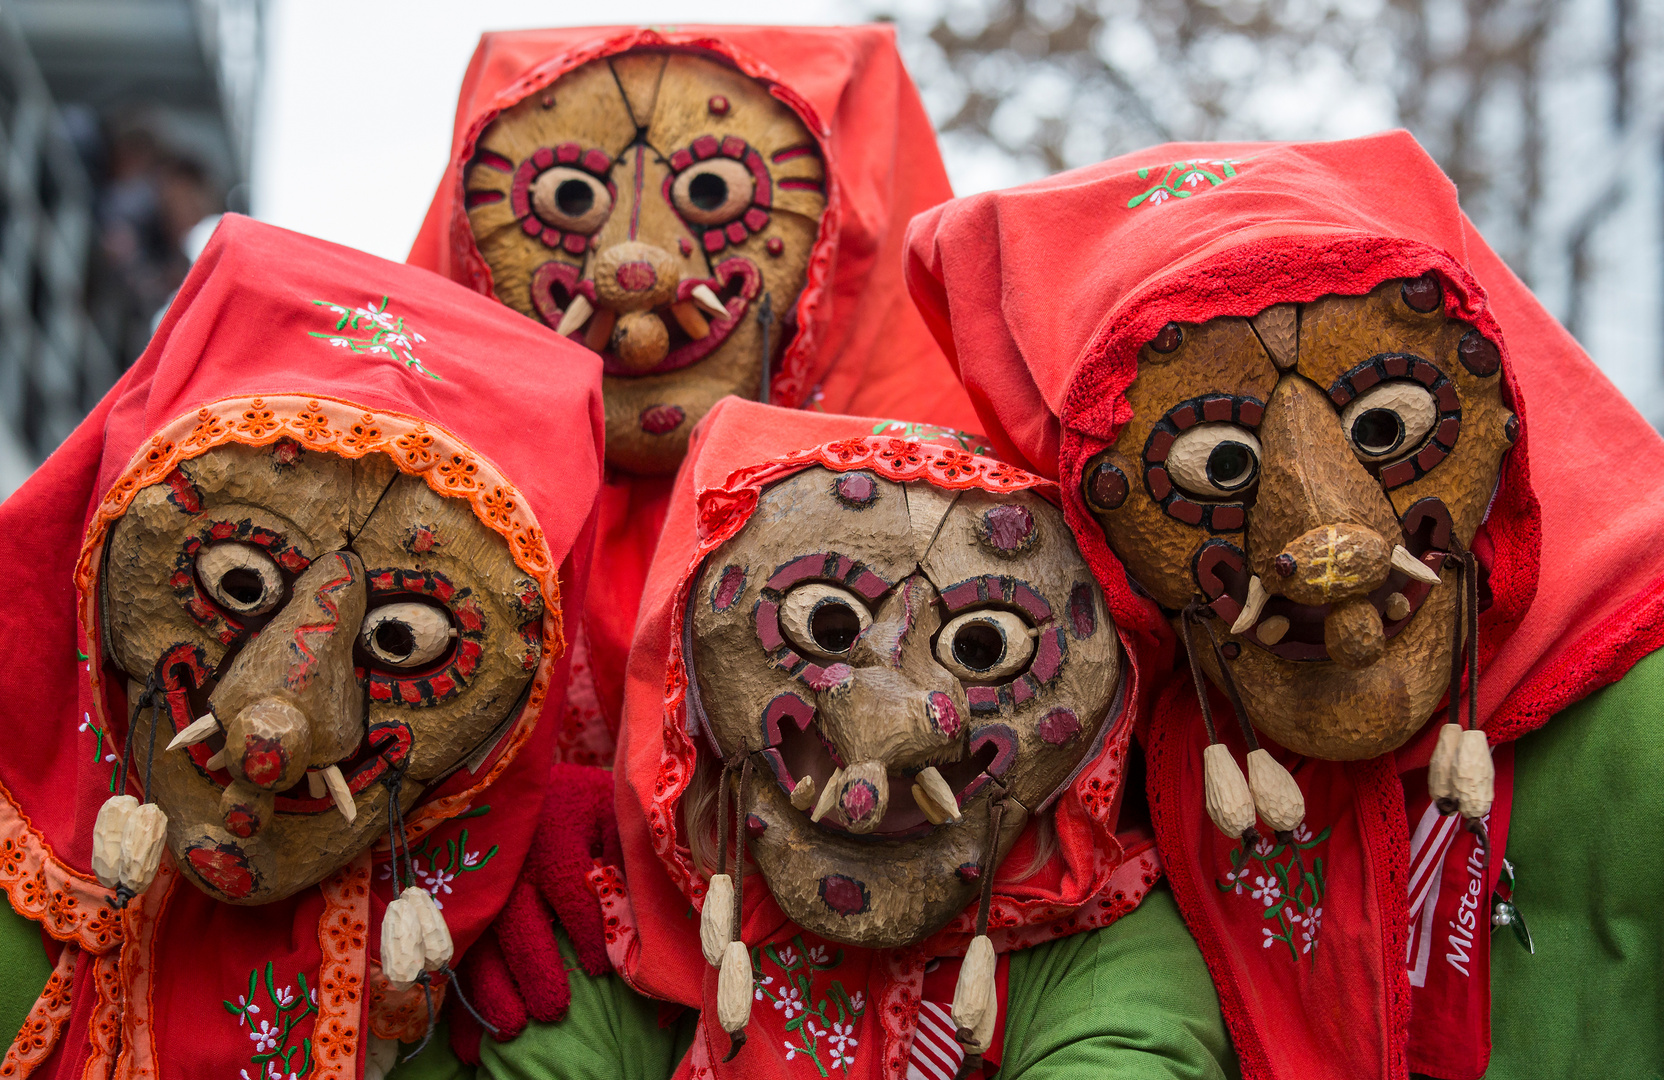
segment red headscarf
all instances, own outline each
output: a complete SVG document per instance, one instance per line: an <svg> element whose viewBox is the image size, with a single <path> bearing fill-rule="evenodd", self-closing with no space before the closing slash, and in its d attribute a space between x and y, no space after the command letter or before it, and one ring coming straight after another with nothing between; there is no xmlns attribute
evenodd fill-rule
<svg viewBox="0 0 1664 1080"><path fill-rule="evenodd" d="M503 536L517 565L537 581L547 603L542 658L515 726L486 760L441 782L408 816L413 841L455 851L442 910L460 953L494 917L514 880L531 834L556 733L539 719L563 700L563 621L581 597L600 470L602 427L598 362L592 354L434 275L229 215L192 269L146 352L56 453L0 509L0 555L14 577L14 599L0 614L11 657L0 676L15 722L0 768L0 883L17 911L41 924L57 969L0 1068L0 1073L62 1077L199 1077L301 1072L310 1056L313 1077L360 1077L367 1035L420 1039L427 1018L420 991L397 996L379 975L380 919L390 898L385 842L292 898L252 908L219 903L181 878L167 854L152 886L120 912L90 871L93 819L113 789L129 711L123 675L105 660L100 638L98 593L104 538L141 488L177 475L178 464L223 444L270 445L280 440L350 458L381 453L441 494L466 499L482 523ZM537 436L550 428L571 434L555 447ZM143 770L134 768L128 790L139 795Z"/></svg>
<svg viewBox="0 0 1664 1080"><path fill-rule="evenodd" d="M922 215L909 230L909 286L955 364L997 446L1031 468L1059 478L1072 528L1110 593L1128 588L1081 496L1082 466L1126 424L1139 347L1167 322L1253 315L1274 303L1363 294L1385 279L1438 274L1449 315L1468 321L1504 348L1504 392L1522 423L1486 521L1472 547L1487 567L1494 603L1480 618L1480 719L1493 746L1511 741L1624 672L1664 641L1664 567L1652 540L1664 526L1664 444L1484 243L1458 208L1455 189L1407 133L1325 144L1167 145L1007 191L967 198ZM1150 794L1160 850L1184 914L1212 970L1247 1077L1402 1077L1410 1070L1451 1078L1481 1076L1489 1056L1488 899L1502 860L1464 862L1473 841L1443 834L1449 857L1427 843L1425 773L1436 722L1397 752L1354 764L1305 760L1296 768L1312 830L1331 830L1305 857L1324 856L1327 882L1320 918L1274 938L1263 906L1237 894L1226 842L1203 814L1200 715L1186 674L1169 680L1150 724ZM1468 963L1416 970L1416 947L1432 933L1440 951L1469 881L1482 908ZM1498 852L1506 841L1512 757L1503 749L1490 831ZM1146 603L1136 631L1169 641L1167 623ZM1558 568L1553 589L1538 590L1539 566ZM1442 893L1426 893L1427 873L1442 874ZM1527 410L1547 410L1548 423L1533 427Z"/></svg>
<svg viewBox="0 0 1664 1080"><path fill-rule="evenodd" d="M928 441L873 436L871 419L804 415L728 397L718 404L696 431L671 499L667 525L650 574L630 664L618 775L619 821L628 887L609 869L596 871L614 965L634 987L652 996L705 1009L695 1047L676 1075L817 1076L809 1057L787 1057L783 1040L771 1033L784 1017L776 1009L754 1008L751 1024L772 1034L753 1038L732 1064L720 1064L728 1042L715 1021L716 973L701 956L697 919L687 918L689 904L702 905L706 882L691 861L679 807L694 769L697 750L685 727L686 676L681 633L689 584L704 556L737 534L751 516L763 488L814 465L838 471L865 469L894 481L923 480L947 489L1032 490L1055 501L1056 487L1037 476L964 450L952 437ZM988 930L1000 953L1111 923L1136 905L1159 874L1147 836L1115 833L1126 750L1137 708L1139 670L1128 663L1123 705L1101 747L1054 805L1059 850L1041 870L1017 882L1009 872L1033 861L1032 834L1019 841L996 879ZM927 960L963 954L974 931L974 907L913 948L876 952L827 944L790 923L759 878L747 878L742 926L747 945L818 948L841 959L815 974L817 993L837 979L848 996L860 992L864 1006L850 1022L859 1041L851 1075L899 1077L905 1075Z"/></svg>
<svg viewBox="0 0 1664 1080"><path fill-rule="evenodd" d="M967 429L975 426L975 415L937 347L907 298L902 278L903 226L913 215L952 196L929 121L896 50L893 28L880 26L842 28L685 26L655 30L613 26L484 34L466 73L457 109L451 160L408 259L490 296L491 275L473 240L462 199L464 174L479 136L498 114L588 61L638 48L674 48L712 52L768 86L775 97L791 107L820 144L827 175L827 204L796 311L797 335L787 346L771 381L771 401L787 407L905 419ZM609 761L623 697L623 671L641 592L664 515L671 479L610 476L603 494L595 576L574 663L589 669L605 729L564 752L573 760ZM575 670L574 695L587 697L587 680Z"/></svg>

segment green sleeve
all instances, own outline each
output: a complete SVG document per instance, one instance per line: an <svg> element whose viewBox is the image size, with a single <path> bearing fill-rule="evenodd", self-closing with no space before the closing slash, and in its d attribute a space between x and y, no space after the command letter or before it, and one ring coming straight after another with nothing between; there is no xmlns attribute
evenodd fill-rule
<svg viewBox="0 0 1664 1080"><path fill-rule="evenodd" d="M691 1044L698 1014L688 1011L672 1027L659 1026L659 1003L634 992L615 974L596 978L584 972L563 932L557 933L571 994L570 1012L558 1023L531 1022L519 1036L503 1044L486 1037L481 1043L481 1065L476 1071L462 1064L438 1038L417 1058L390 1073L391 1080L668 1080Z"/></svg>
<svg viewBox="0 0 1664 1080"><path fill-rule="evenodd" d="M1534 941L1534 956L1504 927L1492 935L1492 1059L1486 1076L1492 1080L1522 1080L1554 1076L1664 1077L1664 923L1659 898L1664 895L1664 786L1664 653L1644 657L1623 679L1565 710L1516 744L1514 798L1506 854L1516 873L1514 898Z"/></svg>
<svg viewBox="0 0 1664 1080"><path fill-rule="evenodd" d="M0 901L0 1030L1 1046L9 1046L44 988L52 972L43 943L40 926L15 912L8 901Z"/></svg>
<svg viewBox="0 0 1664 1080"><path fill-rule="evenodd" d="M1208 970L1166 887L1158 887L1132 912L1105 929L1065 937L1012 955L1008 974L1007 1015L999 1080L1066 1080L1114 1076L1119 1080L1214 1080L1238 1077L1238 1069Z"/></svg>

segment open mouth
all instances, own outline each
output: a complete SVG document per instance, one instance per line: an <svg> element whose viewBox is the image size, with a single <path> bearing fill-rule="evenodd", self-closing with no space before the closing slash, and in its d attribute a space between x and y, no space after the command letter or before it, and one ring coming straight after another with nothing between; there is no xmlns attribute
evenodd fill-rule
<svg viewBox="0 0 1664 1080"><path fill-rule="evenodd" d="M728 313L718 317L702 308L698 317L708 324L708 332L701 338L693 338L667 304L651 310L663 322L669 336L668 351L662 361L647 370L628 367L609 346L601 351L605 375L628 378L665 374L696 363L720 348L744 317L761 289L760 272L750 260L735 256L716 265L712 277L703 279L685 278L678 284L674 304L689 303L695 290L704 285ZM557 325L575 295L582 294L593 303L593 285L590 281L576 282L576 270L571 268L571 281L565 280L568 275L558 275L544 283L551 311L543 315L550 325ZM579 326L567 336L582 343L587 328ZM565 264L550 264L560 269Z"/></svg>
<svg viewBox="0 0 1664 1080"><path fill-rule="evenodd" d="M414 738L408 726L400 722L372 724L351 754L332 764L339 770L348 790L355 797L381 780L391 770L400 770L410 754ZM174 735L184 731L196 717L209 712L206 702L214 687L210 679L203 688L165 688L161 700ZM219 731L184 748L199 773L222 790L234 780L223 761L226 736L222 725ZM308 775L284 791L276 792L275 813L312 814L337 811L337 805L327 792L314 797L312 776L322 770L308 770ZM162 667L171 680L177 666L164 660Z"/></svg>
<svg viewBox="0 0 1664 1080"><path fill-rule="evenodd" d="M1334 605L1302 605L1282 596L1274 596L1266 601L1254 626L1232 639L1247 642L1288 661L1330 661L1324 637L1325 621ZM1240 552L1230 546L1221 544L1206 548L1196 562L1196 577L1211 610L1228 625L1236 620L1246 605L1251 575ZM1438 574L1451 548L1451 520L1447 509L1438 499L1426 499L1412 506L1402 519L1403 545L1418 562ZM1434 587L1394 567L1384 583L1365 597L1381 618L1386 639L1391 640L1409 624Z"/></svg>
<svg viewBox="0 0 1664 1080"><path fill-rule="evenodd" d="M954 794L959 808L968 805L986 785L999 780L1007 773L1016 756L1016 736L1007 726L996 724L975 728L961 742L927 765L935 767ZM803 777L813 777L816 792L823 791L837 770L848 764L814 724L811 712L799 727L796 716L781 724L778 742L759 751L761 765L768 770L789 797ZM890 796L885 814L873 829L861 834L846 827L836 807L814 825L830 833L859 840L912 840L928 835L937 828L910 794L917 774L927 766L887 772Z"/></svg>

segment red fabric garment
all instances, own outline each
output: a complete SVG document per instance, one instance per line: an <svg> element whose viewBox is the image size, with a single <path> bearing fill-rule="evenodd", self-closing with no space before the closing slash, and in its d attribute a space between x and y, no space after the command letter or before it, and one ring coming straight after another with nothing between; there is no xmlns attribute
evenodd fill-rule
<svg viewBox="0 0 1664 1080"><path fill-rule="evenodd" d="M459 952L478 936L508 897L531 837L562 704L564 624L581 601L600 478L602 420L598 363L592 355L432 274L228 215L191 271L146 352L56 453L0 509L0 554L20 582L0 619L12 659L0 676L13 709L13 735L0 759L0 889L61 948L59 969L0 1067L8 1075L188 1078L302 1072L310 1055L312 1077L359 1077L368 1033L420 1039L426 1014L418 999L393 996L379 972L380 919L391 897L385 839L319 884L282 901L250 908L219 903L184 880L167 854L152 886L120 913L89 870L93 819L112 789L128 713L124 675L105 659L100 643L98 587L106 532L141 488L176 475L178 463L228 443L268 447L285 438L305 450L351 457L382 453L444 495L466 498L481 522L502 535L519 567L537 582L547 602L542 655L524 706L505 738L471 771L465 764L406 812L412 841L458 854L440 902ZM376 326L405 336L367 347ZM142 796L143 765L129 773L129 792ZM536 436L551 427L567 435L556 447Z"/></svg>
<svg viewBox="0 0 1664 1080"><path fill-rule="evenodd" d="M1328 144L1164 145L1008 191L961 199L920 216L909 230L909 286L972 396L996 446L1026 466L1059 479L1071 524L1107 592L1126 594L1126 583L1080 495L1083 463L1114 439L1131 414L1124 392L1136 374L1137 351L1164 323L1256 314L1274 302L1306 302L1328 293L1362 294L1383 280L1434 272L1443 282L1447 313L1472 323L1503 349L1506 397L1522 422L1487 519L1472 547L1487 567L1494 603L1480 618L1481 720L1493 745L1511 741L1624 672L1664 641L1664 567L1651 540L1664 522L1664 444L1486 245L1459 210L1454 188L1409 135L1401 132ZM1255 905L1239 905L1227 843L1203 813L1200 753L1206 741L1188 673L1176 673L1162 689L1150 725L1150 793L1160 849L1184 914L1210 965L1247 1077L1402 1077L1410 1070L1448 1078L1480 1076L1489 1051L1488 1016L1480 1014L1459 1038L1428 1029L1460 1009L1408 978L1411 807L1425 802L1425 771L1437 722L1392 755L1346 764L1304 760L1295 767L1313 830L1329 828L1327 839L1299 851L1325 857L1327 888L1316 960L1298 961L1306 925L1275 941ZM1146 602L1136 630L1170 642L1166 621ZM1491 829L1498 851L1505 845L1507 790L1501 790ZM1553 568L1553 588L1538 589L1539 568Z"/></svg>
<svg viewBox="0 0 1664 1080"><path fill-rule="evenodd" d="M811 416L730 398L719 403L697 430L672 497L666 527L648 583L630 667L617 777L619 826L624 855L623 877L609 867L596 872L614 965L632 986L651 996L704 1009L698 1036L678 1076L817 1076L815 1063L780 1036L786 1009L767 1006L767 993L753 1009L749 1043L733 1063L720 1064L729 1043L715 1021L716 970L705 963L689 905L701 905L706 882L690 861L678 805L693 773L697 750L686 730L683 703L688 678L681 651L685 596L702 557L738 532L751 516L762 487L816 464L837 471L867 469L890 479L922 479L949 489L1033 490L1056 499L1055 487L1036 476L948 444L872 436L873 420L839 416ZM1109 923L1135 906L1159 874L1146 837L1115 834L1124 762L1139 693L1140 669L1129 663L1123 704L1098 755L1089 761L1054 805L1059 851L1039 872L1018 882L1010 877L1033 860L1032 832L1025 834L996 875L988 931L1000 953ZM860 1015L850 1020L859 1043L849 1075L899 1077L904 1075L928 960L962 955L974 931L974 906L912 948L878 951L841 947L807 934L786 919L760 877L748 877L744 892L743 937L748 945L765 946L762 974L773 988L803 969L793 961L837 954L839 961L811 972L808 996L862 995Z"/></svg>
<svg viewBox="0 0 1664 1080"><path fill-rule="evenodd" d="M464 171L481 131L502 111L590 60L646 46L697 49L716 53L769 86L819 139L827 173L827 204L805 287L796 304L797 335L785 350L771 380L771 401L782 406L926 422L959 429L974 428L975 414L906 295L902 279L903 228L911 216L952 196L932 128L896 49L893 28L880 26L836 28L712 26L680 26L673 29L620 27L574 28L484 34L466 73L457 109L451 159L408 260L492 296L491 275L474 244L462 200ZM605 735L592 734L565 749L567 759L609 764L622 706L624 670L644 581L668 502L670 478L609 477L597 537L595 582L583 621L581 649L593 678L593 703L585 702L605 723Z"/></svg>

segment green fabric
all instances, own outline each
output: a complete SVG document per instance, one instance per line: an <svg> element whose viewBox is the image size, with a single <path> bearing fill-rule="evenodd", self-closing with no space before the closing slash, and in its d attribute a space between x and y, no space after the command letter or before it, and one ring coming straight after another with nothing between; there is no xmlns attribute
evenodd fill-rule
<svg viewBox="0 0 1664 1080"><path fill-rule="evenodd" d="M1625 678L1568 709L1517 743L1515 795L1506 855L1516 870L1516 900L1534 939L1535 955L1528 954L1507 928L1492 937L1492 1060L1486 1076L1492 1080L1586 1076L1641 1078L1664 1076L1664 871L1660 840L1664 831L1664 654L1661 650L1640 661Z"/></svg>
<svg viewBox="0 0 1664 1080"><path fill-rule="evenodd" d="M389 1080L544 1080L666 1080L692 1043L697 1015L689 1010L672 1027L660 1028L658 1002L633 993L616 974L593 978L582 969L563 931L556 931L572 996L569 1015L560 1023L531 1022L520 1036L502 1045L487 1037L481 1041L481 1066L476 1070L462 1064L438 1038L422 1055L389 1073Z"/></svg>
<svg viewBox="0 0 1664 1080"><path fill-rule="evenodd" d="M0 1045L0 1056L13 1040L51 975L52 967L47 958L39 926L16 913L7 900L0 903L0 1032L4 1032L4 1043Z"/></svg>
<svg viewBox="0 0 1664 1080"><path fill-rule="evenodd" d="M1119 1080L1194 1080L1237 1077L1238 1069L1211 980L1199 950L1184 925L1169 891L1163 886L1151 892L1137 909L1103 930L1069 936L1012 955L1008 975L1007 1014L1000 1080L1115 1077Z"/></svg>
<svg viewBox="0 0 1664 1080"><path fill-rule="evenodd" d="M1238 1071L1207 971L1168 891L1156 889L1137 910L1106 929L1059 939L1013 955L1008 980L1007 1026L1000 1080L1114 1076L1121 1080L1211 1080L1237 1077ZM434 1046L392 1074L392 1080L590 1080L666 1080L691 1045L697 1014L687 1011L673 1028L660 1028L656 1003L632 993L616 975L596 979L583 973L563 936L561 946L573 994L569 1016L559 1024L533 1024L506 1045L486 1040L477 1074L461 1065L447 1047Z"/></svg>

